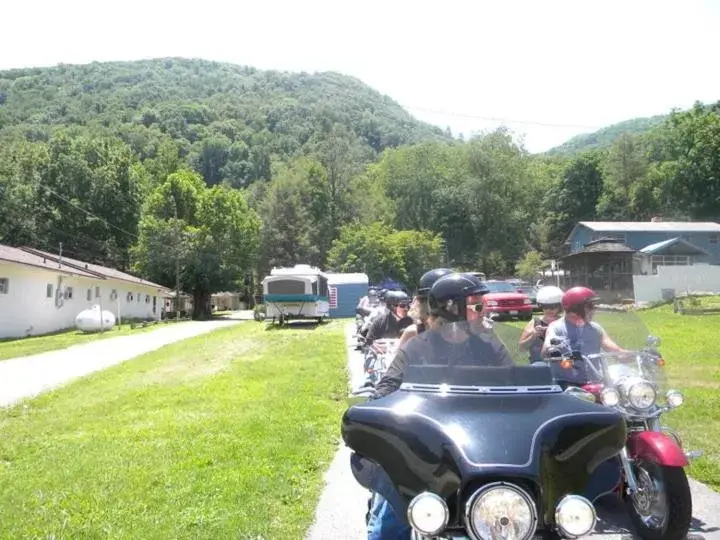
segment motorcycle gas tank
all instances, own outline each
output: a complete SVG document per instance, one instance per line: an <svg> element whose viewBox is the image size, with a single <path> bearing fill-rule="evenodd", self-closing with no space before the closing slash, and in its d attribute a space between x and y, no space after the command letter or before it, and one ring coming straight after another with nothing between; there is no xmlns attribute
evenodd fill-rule
<svg viewBox="0 0 720 540"><path fill-rule="evenodd" d="M568 474L582 487L595 466L620 450L625 442L626 429L623 418L613 410L560 393L505 395L477 395L445 394L398 391L384 398L351 407L344 415L342 431L345 443L357 453L381 465L401 491L409 495L428 489L446 497L468 483L486 475L510 477L521 476L542 484L541 477L548 474L555 479L544 479L568 488Z"/></svg>

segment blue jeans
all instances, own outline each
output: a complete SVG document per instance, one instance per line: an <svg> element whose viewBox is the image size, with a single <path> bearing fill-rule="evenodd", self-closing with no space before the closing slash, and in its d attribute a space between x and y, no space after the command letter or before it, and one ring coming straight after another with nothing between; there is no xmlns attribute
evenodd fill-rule
<svg viewBox="0 0 720 540"><path fill-rule="evenodd" d="M398 516L389 501L393 501L396 508L402 508L404 502L387 473L375 463L369 461L354 452L350 459L351 468L353 475L359 484L372 492L373 497L367 525L368 529L368 540L410 540L411 529L404 515Z"/></svg>
<svg viewBox="0 0 720 540"><path fill-rule="evenodd" d="M411 528L405 523L398 519L391 504L380 494L375 493L368 523L368 540L410 540Z"/></svg>

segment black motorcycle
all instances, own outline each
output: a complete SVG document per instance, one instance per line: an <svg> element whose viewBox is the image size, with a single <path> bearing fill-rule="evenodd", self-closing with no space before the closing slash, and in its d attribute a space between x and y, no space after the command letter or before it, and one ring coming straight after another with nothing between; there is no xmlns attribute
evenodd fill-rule
<svg viewBox="0 0 720 540"><path fill-rule="evenodd" d="M411 340L399 354L404 354L407 364L401 389L385 397L351 406L343 417L342 432L345 443L353 450L352 464L355 477L364 487L382 495L393 507L397 517L411 525L414 538L527 540L542 532L573 539L591 532L597 523L593 503L582 493L596 467L622 450L627 436L624 418L615 411L565 393L554 382L549 366L527 366L526 354L516 350L517 334L511 326L497 324L492 330L482 321L446 324ZM501 336L510 347L503 346Z"/></svg>

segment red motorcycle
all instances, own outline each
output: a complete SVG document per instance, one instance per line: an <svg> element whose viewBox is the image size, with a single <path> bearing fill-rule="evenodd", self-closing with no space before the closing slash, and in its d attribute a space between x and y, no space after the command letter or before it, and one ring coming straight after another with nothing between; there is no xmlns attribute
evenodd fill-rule
<svg viewBox="0 0 720 540"><path fill-rule="evenodd" d="M626 420L628 435L626 446L618 457L606 462L603 474L597 477L594 499L613 491L625 500L635 530L641 538L651 540L680 540L686 538L692 518L692 498L685 469L690 460L699 456L702 452L685 452L678 434L660 424L662 414L683 405L684 397L679 391L666 388L665 360L657 350L660 340L650 335L645 343L637 343L639 339L644 340L648 333L637 315L632 313L609 313L597 312L596 319L612 337L626 349L622 352L602 352L598 354L582 355L566 341L555 339L550 346L551 366L555 380L565 391L585 400L597 402L620 412Z"/></svg>

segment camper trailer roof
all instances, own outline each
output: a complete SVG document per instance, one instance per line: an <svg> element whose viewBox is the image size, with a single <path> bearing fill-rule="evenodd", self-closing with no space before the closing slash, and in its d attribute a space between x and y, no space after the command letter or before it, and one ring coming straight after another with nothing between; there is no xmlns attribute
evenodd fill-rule
<svg viewBox="0 0 720 540"><path fill-rule="evenodd" d="M318 281L318 276L305 274L305 275L295 273L293 274L282 274L278 275L266 276L262 281L262 283L287 280L292 280L294 279L299 281L314 282Z"/></svg>
<svg viewBox="0 0 720 540"><path fill-rule="evenodd" d="M281 267L274 267L271 271L270 276L282 275L299 275L303 276L314 275L326 275L319 268L315 267L305 264L298 264L291 268Z"/></svg>

